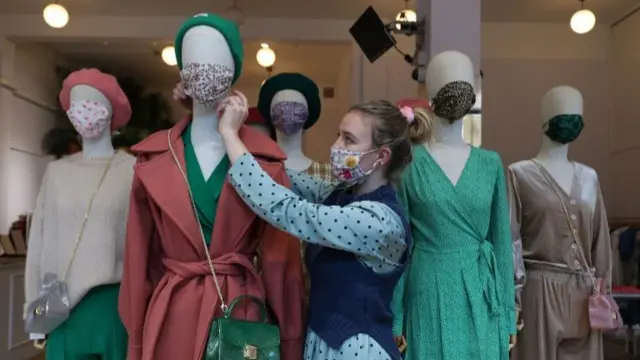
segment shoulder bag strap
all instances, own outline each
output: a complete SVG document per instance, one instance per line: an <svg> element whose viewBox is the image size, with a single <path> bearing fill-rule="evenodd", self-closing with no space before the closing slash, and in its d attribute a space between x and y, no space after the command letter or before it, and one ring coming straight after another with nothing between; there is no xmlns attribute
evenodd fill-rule
<svg viewBox="0 0 640 360"><path fill-rule="evenodd" d="M86 213L82 221L80 229L76 238L76 241L68 264L61 279L65 282L68 275L69 270L77 253L78 247L86 226L87 221L89 217L92 206L97 193L104 180L109 169L113 159L117 152L111 156L108 162L102 175L97 186L94 191L90 199Z"/></svg>
<svg viewBox="0 0 640 360"><path fill-rule="evenodd" d="M552 183L548 176L541 168L542 166L535 160L531 160L534 164L539 174L544 177L546 181L549 186L554 192L560 201L565 215L565 218L570 229L571 235L574 242L577 248L578 253L584 266L592 281L592 285L594 288L595 292L599 292L597 283L590 266L587 260L581 245L577 238L577 232L571 219L569 212L561 195L556 188Z"/></svg>
<svg viewBox="0 0 640 360"><path fill-rule="evenodd" d="M168 146L171 154L185 182L188 191L191 204L200 234L202 242L207 259L208 265L212 275L213 279L221 304L221 309L225 315L227 313L228 307L225 302L221 289L213 264L205 238L200 221L197 214L197 210L192 192L189 184L187 175L181 165L173 148L171 138L171 128L167 133Z"/></svg>

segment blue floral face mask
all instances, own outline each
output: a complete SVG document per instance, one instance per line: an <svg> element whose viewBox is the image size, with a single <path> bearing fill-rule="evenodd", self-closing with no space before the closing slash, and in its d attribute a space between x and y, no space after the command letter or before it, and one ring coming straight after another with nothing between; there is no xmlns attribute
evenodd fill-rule
<svg viewBox="0 0 640 360"><path fill-rule="evenodd" d="M580 134L584 127L583 117L578 114L568 114L566 115L559 115L554 117L546 123L544 125L545 133L547 137L553 141L562 144L567 144L576 140Z"/></svg>

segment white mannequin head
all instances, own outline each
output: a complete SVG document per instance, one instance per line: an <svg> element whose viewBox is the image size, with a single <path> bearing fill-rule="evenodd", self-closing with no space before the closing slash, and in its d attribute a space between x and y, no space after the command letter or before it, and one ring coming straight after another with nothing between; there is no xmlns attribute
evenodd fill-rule
<svg viewBox="0 0 640 360"><path fill-rule="evenodd" d="M435 56L429 63L426 73L426 85L429 97L432 102L434 112L438 117L445 118L451 122L458 120L464 116L471 108L475 102L475 94L473 87L475 83L474 68L471 59L466 55L457 51L446 51ZM445 91L449 90L454 92L449 94L449 102L440 104L437 98L441 90ZM460 82L468 84L464 91L461 89L451 89L452 85Z"/></svg>
<svg viewBox="0 0 640 360"><path fill-rule="evenodd" d="M271 103L271 111L273 124L278 132L279 136L292 136L301 133L308 117L308 104L306 99L302 93L296 90L286 89L277 92L274 96ZM304 118L295 116L284 119L278 116L274 116L278 111L278 105L302 107L307 114Z"/></svg>
<svg viewBox="0 0 640 360"><path fill-rule="evenodd" d="M182 80L185 87L185 92L197 102L211 107L224 97L231 87L233 75L235 71L235 63L229 46L223 35L212 27L201 25L189 29L184 36L182 44L182 59L183 69L181 73ZM214 71L224 71L232 76L219 83L210 82L211 76L201 76Z"/></svg>
<svg viewBox="0 0 640 360"><path fill-rule="evenodd" d="M68 112L69 117L75 129L83 138L83 140L99 138L106 135L110 137L111 133L110 129L112 116L113 112L111 103L104 94L92 86L83 84L79 84L72 87L70 91L70 100L71 106ZM106 109L106 113L101 111Z"/></svg>
<svg viewBox="0 0 640 360"><path fill-rule="evenodd" d="M542 123L544 124L556 116L561 115L571 115L575 114L579 115L583 115L583 99L581 93L575 88L568 86L558 86L549 90L543 97L541 107Z"/></svg>

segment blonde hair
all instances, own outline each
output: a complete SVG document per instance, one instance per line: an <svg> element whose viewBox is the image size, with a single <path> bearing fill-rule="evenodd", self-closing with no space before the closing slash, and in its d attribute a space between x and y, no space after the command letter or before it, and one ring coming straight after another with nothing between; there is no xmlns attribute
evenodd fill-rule
<svg viewBox="0 0 640 360"><path fill-rule="evenodd" d="M396 180L399 175L412 159L412 144L426 141L430 139L432 135L432 123L425 109L414 109L414 119L411 123L400 110L397 106L387 101L381 100L376 100L352 106L349 111L355 111L368 116L375 120L373 126L373 144L378 147L387 146L391 149L391 155L385 171L385 176L390 180Z"/></svg>
<svg viewBox="0 0 640 360"><path fill-rule="evenodd" d="M428 110L424 108L420 107L413 108L414 117L414 121L410 124L409 129L409 135L412 143L416 144L420 144L431 141L433 136L433 117L432 113Z"/></svg>

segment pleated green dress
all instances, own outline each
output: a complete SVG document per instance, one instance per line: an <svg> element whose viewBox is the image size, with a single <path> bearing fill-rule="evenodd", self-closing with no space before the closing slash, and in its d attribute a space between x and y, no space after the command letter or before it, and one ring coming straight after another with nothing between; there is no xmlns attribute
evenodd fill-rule
<svg viewBox="0 0 640 360"><path fill-rule="evenodd" d="M405 334L408 346L405 355L406 360L508 360L509 334L515 334L515 315L512 250L505 178L501 159L496 152L473 148L457 184L453 185L444 172L423 146L416 146L414 150L414 160L402 176L399 186L399 195L410 217L414 247L408 268L395 292L392 306L394 311L394 335Z"/></svg>

